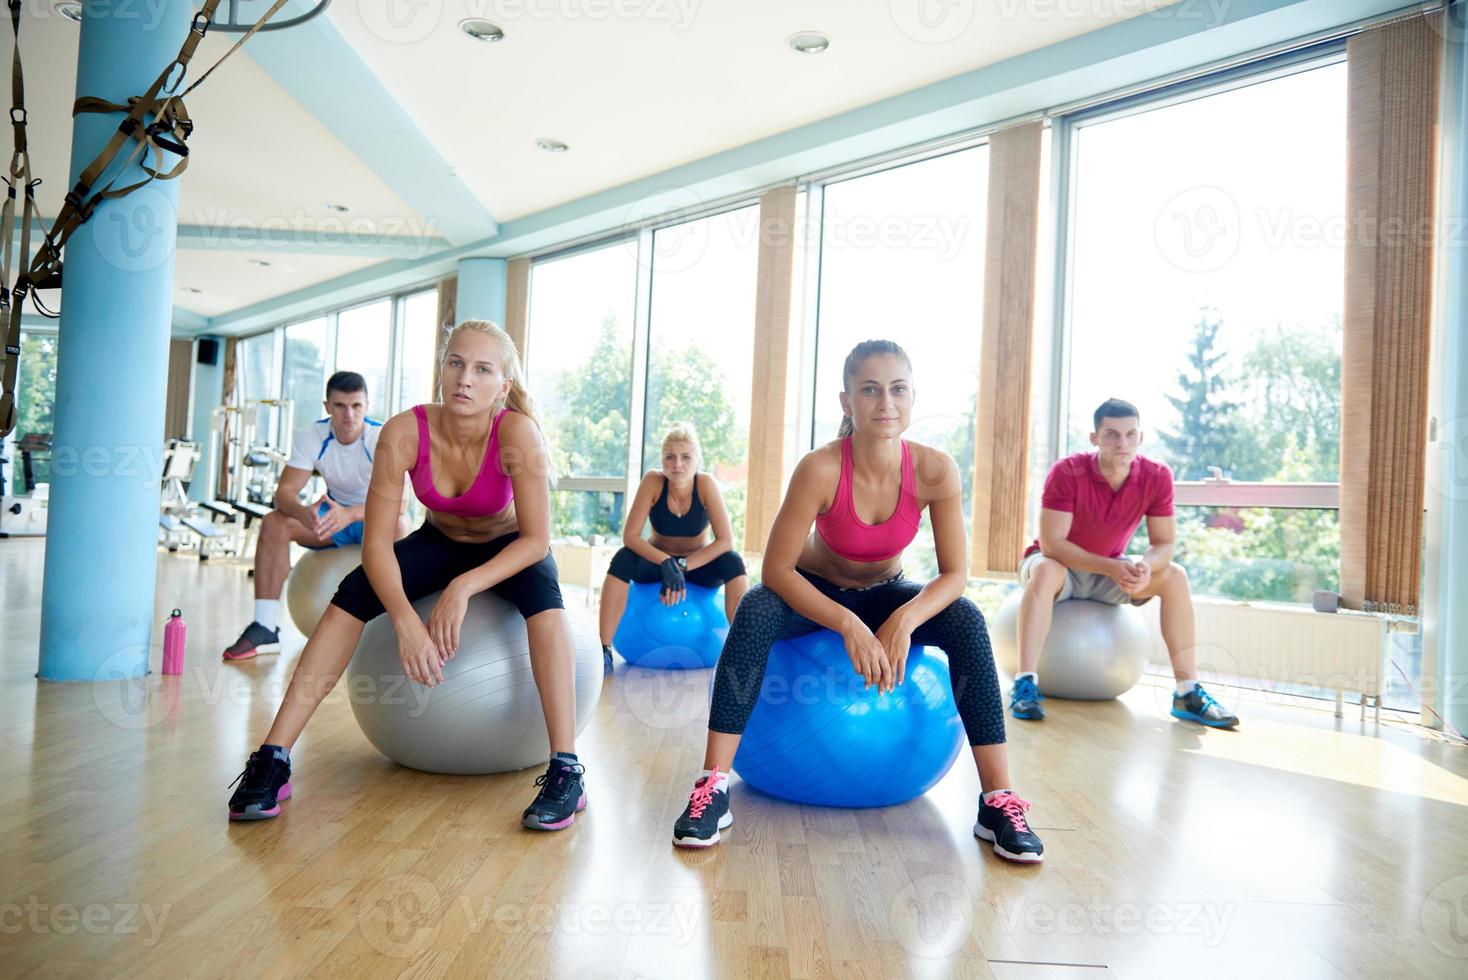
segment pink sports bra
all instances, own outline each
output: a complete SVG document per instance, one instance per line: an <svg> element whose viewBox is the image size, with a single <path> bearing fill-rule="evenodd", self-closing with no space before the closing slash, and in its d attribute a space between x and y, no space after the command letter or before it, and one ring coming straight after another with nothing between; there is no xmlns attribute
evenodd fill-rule
<svg viewBox="0 0 1468 980"><path fill-rule="evenodd" d="M417 499L430 510L466 518L486 517L499 513L513 500L513 485L510 477L501 470L499 463L498 427L506 409L501 409L494 418L481 467L469 489L457 497L444 498L433 484L430 456L430 432L424 405L416 405L412 410L417 419L419 435L417 457L409 472Z"/></svg>
<svg viewBox="0 0 1468 980"><path fill-rule="evenodd" d="M830 549L846 560L871 563L888 560L900 554L916 535L919 526L921 510L914 492L915 478L910 450L906 441L902 441L902 470L899 500L896 510L886 521L877 525L865 524L856 513L853 501L853 463L850 437L843 439L840 477L832 505L826 513L817 516L815 523L817 531Z"/></svg>

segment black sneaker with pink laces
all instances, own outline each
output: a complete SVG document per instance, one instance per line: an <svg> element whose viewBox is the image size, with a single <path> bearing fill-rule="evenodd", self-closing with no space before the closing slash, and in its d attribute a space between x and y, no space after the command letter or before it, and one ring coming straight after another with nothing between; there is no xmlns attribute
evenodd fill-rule
<svg viewBox="0 0 1468 980"><path fill-rule="evenodd" d="M720 841L720 831L733 824L727 788L727 776L716 769L710 775L697 780L687 806L676 822L673 833L673 843L679 847L702 848L713 846Z"/></svg>
<svg viewBox="0 0 1468 980"><path fill-rule="evenodd" d="M993 852L1004 859L1025 863L1037 863L1043 861L1043 845L1039 837L1030 829L1025 815L1031 804L1009 790L1003 790L987 801L982 798L974 831L976 837L993 843Z"/></svg>

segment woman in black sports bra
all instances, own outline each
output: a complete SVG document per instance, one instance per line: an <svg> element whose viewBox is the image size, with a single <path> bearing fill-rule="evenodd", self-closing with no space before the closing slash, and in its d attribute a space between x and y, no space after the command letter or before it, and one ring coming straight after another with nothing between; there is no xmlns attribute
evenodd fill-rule
<svg viewBox="0 0 1468 980"><path fill-rule="evenodd" d="M665 436L662 449L662 469L646 473L633 499L623 531L624 546L613 558L601 592L600 631L607 668L611 665L611 642L627 602L629 582L662 583L662 603L670 606L682 601L686 596L685 582L716 589L722 584L725 589L725 606L730 621L749 584L743 560L734 548L733 533L721 493L712 475L700 472L701 449L692 423L676 423ZM653 525L650 540L641 536L645 521ZM713 527L713 541L705 541L708 528Z"/></svg>

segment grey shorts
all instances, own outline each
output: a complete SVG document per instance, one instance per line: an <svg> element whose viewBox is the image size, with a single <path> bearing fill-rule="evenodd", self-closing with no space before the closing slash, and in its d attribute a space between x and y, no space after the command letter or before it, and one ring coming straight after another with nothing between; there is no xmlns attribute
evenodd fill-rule
<svg viewBox="0 0 1468 980"><path fill-rule="evenodd" d="M1134 600L1109 576L1099 573L1067 569L1066 579L1055 599L1056 602L1072 599L1085 599L1117 605L1121 605L1130 602L1135 605L1145 604L1149 599ZM1036 552L1023 559L1019 569L1019 582L1022 587L1027 586L1038 562L1044 558L1042 553Z"/></svg>

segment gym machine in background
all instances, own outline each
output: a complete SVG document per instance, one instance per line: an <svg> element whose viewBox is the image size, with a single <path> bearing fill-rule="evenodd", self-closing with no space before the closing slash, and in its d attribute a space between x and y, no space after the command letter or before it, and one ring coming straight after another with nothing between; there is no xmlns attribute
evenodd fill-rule
<svg viewBox="0 0 1468 980"><path fill-rule="evenodd" d="M243 406L222 406L212 409L206 474L207 491L202 501L189 501L187 491L206 452L199 444L171 439L165 452L160 517L160 542L172 552L197 546L201 561L219 555L250 556L254 523L274 509L274 491L289 457L285 449L271 442L272 429L291 418L292 401L284 399L249 400Z"/></svg>
<svg viewBox="0 0 1468 980"><path fill-rule="evenodd" d="M44 536L46 531L49 495L49 482L37 482L35 478L35 462L39 459L49 458L52 447L50 433L26 433L14 446L14 451L19 458L21 482L17 484L13 464L8 485L5 468L13 462L0 454L0 538L34 536Z"/></svg>

